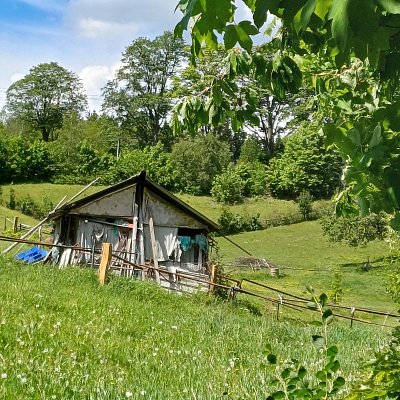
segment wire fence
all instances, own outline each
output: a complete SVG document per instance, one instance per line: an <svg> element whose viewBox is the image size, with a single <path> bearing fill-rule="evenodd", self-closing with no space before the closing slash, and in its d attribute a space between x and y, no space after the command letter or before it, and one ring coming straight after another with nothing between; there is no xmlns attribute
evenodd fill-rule
<svg viewBox="0 0 400 400"><path fill-rule="evenodd" d="M226 291L228 300L232 300L237 298L238 294L253 297L272 304L276 307L278 320L283 307L300 312L306 312L314 313L319 311L310 306L311 300L273 287L259 282L248 279L234 279L225 275L216 275L214 280L207 279L182 272L172 272L162 268L156 268L153 264L140 265L130 261L115 252L112 252L111 259L111 270L126 271L140 271L142 279L153 277L155 273L161 274L166 282L173 282L177 279L183 279L194 282L208 288L211 293L218 289ZM394 323L387 324L388 320L400 322L400 314L377 310L374 310L358 306L346 306L329 303L327 306L335 311L333 315L339 319L350 320L350 325L356 322L388 328L395 328ZM97 248L87 248L58 244L51 244L30 240L18 239L0 235L0 241L41 246L54 247L62 249L69 249L77 251L85 252L89 254L101 254L101 249ZM384 323L380 323L355 317L355 312L373 316L380 316L384 317ZM247 288L243 288L243 283L255 286L269 292L276 294L277 298L263 293L263 294ZM344 315L343 312L349 312L351 315ZM116 261L120 264L114 265Z"/></svg>

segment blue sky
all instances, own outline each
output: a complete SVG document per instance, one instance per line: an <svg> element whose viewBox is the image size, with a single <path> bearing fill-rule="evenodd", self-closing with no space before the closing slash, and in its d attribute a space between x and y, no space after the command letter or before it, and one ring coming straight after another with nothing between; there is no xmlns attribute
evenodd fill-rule
<svg viewBox="0 0 400 400"><path fill-rule="evenodd" d="M90 109L99 110L101 103L101 89L112 76L119 65L122 52L136 37L143 36L153 38L167 30L172 30L180 16L178 11L175 15L174 10L178 0L0 0L0 109L4 105L5 91L11 84L28 73L30 68L40 63L55 61L81 78L88 96Z"/></svg>

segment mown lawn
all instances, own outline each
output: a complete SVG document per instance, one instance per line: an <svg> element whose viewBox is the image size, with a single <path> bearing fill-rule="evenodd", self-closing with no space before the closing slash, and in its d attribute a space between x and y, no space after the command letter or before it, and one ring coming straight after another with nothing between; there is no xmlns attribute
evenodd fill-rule
<svg viewBox="0 0 400 400"><path fill-rule="evenodd" d="M313 346L311 338L320 328L291 320L275 321L272 316L254 316L240 303L221 303L205 295L189 297L170 294L149 283L137 282L124 278L115 278L105 287L98 286L94 270L68 268L61 270L45 266L16 264L0 258L0 380L0 398L15 399L223 399L226 392L234 399L261 399L267 396L272 375L265 354L268 342L281 363L293 357L303 361L307 367L315 371L321 363L321 355ZM338 321L330 324L329 343L338 345L342 376L353 380L362 373L360 367L387 338L387 331L363 326L356 326L352 329Z"/></svg>
<svg viewBox="0 0 400 400"><path fill-rule="evenodd" d="M67 200L76 194L86 186L80 185L67 185L44 183L38 184L23 184L3 185L2 187L3 195L2 193L3 202L8 203L10 196L10 189L14 190L16 199L25 197L29 195L35 202L42 202L45 197L55 205L65 196L67 196L66 200ZM87 196L105 188L105 186L90 186L79 198Z"/></svg>

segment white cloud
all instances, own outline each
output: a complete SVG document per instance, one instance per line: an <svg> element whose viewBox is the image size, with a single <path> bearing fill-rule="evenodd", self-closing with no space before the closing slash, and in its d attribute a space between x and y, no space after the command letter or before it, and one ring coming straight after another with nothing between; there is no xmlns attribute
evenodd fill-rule
<svg viewBox="0 0 400 400"><path fill-rule="evenodd" d="M112 40L113 37L120 37L124 31L126 37L130 35L129 43L135 36L153 36L161 34L164 30L172 30L180 17L180 13L174 14L174 10L178 0L115 0L111 1L107 0L71 0L68 6L65 17L66 25L79 34L88 37L95 38L106 35Z"/></svg>
<svg viewBox="0 0 400 400"><path fill-rule="evenodd" d="M132 24L125 24L98 20L88 17L90 18L84 18L79 21L79 33L88 38L93 39L101 39L113 37L118 37L125 36L129 33L133 38L139 29L139 27Z"/></svg>
<svg viewBox="0 0 400 400"><path fill-rule="evenodd" d="M18 0L22 3L24 3L37 8L47 11L57 11L61 12L65 10L65 4L63 4L63 1L57 0Z"/></svg>
<svg viewBox="0 0 400 400"><path fill-rule="evenodd" d="M102 90L105 86L109 80L113 79L116 71L120 66L122 64L118 63L111 66L99 65L92 65L84 67L78 74L82 82L84 88L88 96L89 108L91 110L100 111L102 102Z"/></svg>

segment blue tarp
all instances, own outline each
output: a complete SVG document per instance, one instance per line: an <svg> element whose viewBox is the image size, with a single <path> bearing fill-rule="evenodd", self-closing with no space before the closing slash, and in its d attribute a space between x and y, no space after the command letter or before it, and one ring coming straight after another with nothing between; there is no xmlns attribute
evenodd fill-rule
<svg viewBox="0 0 400 400"><path fill-rule="evenodd" d="M44 250L37 247L34 247L30 249L16 255L15 258L19 260L24 261L28 263L32 263L37 262L42 260L47 256L48 252Z"/></svg>

